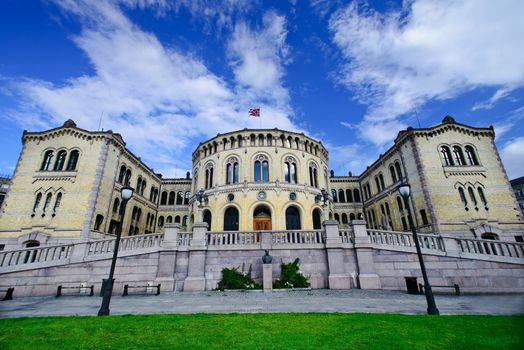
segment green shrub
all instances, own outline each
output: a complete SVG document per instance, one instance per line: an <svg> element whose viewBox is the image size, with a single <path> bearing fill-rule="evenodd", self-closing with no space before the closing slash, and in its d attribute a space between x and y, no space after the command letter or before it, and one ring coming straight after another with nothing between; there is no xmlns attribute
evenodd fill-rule
<svg viewBox="0 0 524 350"><path fill-rule="evenodd" d="M299 272L299 258L297 258L291 263L286 264L284 263L281 264L281 279L277 279L274 283L274 288L306 288L310 286L309 279L310 278L306 277Z"/></svg>
<svg viewBox="0 0 524 350"><path fill-rule="evenodd" d="M236 268L231 269L227 268L222 269L222 279L218 282L217 290L232 289L262 289L262 286L254 281L251 277L251 265L249 271L245 274Z"/></svg>

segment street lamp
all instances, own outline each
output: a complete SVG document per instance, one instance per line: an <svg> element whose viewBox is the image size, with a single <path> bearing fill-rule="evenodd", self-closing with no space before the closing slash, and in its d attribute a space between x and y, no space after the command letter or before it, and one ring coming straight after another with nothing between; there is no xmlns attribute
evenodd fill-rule
<svg viewBox="0 0 524 350"><path fill-rule="evenodd" d="M132 187L125 185L121 190L121 194L122 200L119 213L120 215L120 221L117 225L116 230L116 237L113 252L113 254L109 276L109 277L105 284L105 288L103 292L103 298L101 306L97 316L106 316L110 314L109 306L112 294L113 286L113 277L118 253L122 230L122 226L124 221L125 210L127 203L132 196L134 191Z"/></svg>
<svg viewBox="0 0 524 350"><path fill-rule="evenodd" d="M426 312L431 315L439 315L439 311L437 308L432 291L431 287L428 280L419 242L418 237L414 223L412 218L411 211L408 199L410 196L410 186L407 182L402 182L397 188L400 194L404 200L404 204L408 211L408 220L410 225L411 225L413 237L415 244L424 282L424 288L428 307Z"/></svg>
<svg viewBox="0 0 524 350"><path fill-rule="evenodd" d="M203 189L200 189L195 195L196 200L199 202L198 207L198 222L202 222L203 218L202 217L202 203L208 201L208 195L206 194L205 193Z"/></svg>
<svg viewBox="0 0 524 350"><path fill-rule="evenodd" d="M328 210L327 210L329 199L329 193L323 188L322 190L321 188L321 193L316 195L315 198L315 202L318 203L321 201L323 201L324 216L324 220L328 220Z"/></svg>

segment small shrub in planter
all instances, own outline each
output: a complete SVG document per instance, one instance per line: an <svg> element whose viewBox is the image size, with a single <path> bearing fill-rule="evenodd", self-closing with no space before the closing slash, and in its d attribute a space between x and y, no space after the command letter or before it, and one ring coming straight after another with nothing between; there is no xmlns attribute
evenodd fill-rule
<svg viewBox="0 0 524 350"><path fill-rule="evenodd" d="M247 274L237 270L239 268L226 268L222 269L222 279L220 280L216 289L222 291L226 289L245 289L249 290L256 289L262 289L262 286L251 278L251 265Z"/></svg>
<svg viewBox="0 0 524 350"><path fill-rule="evenodd" d="M276 280L274 283L274 288L306 288L310 286L309 279L300 273L299 268L299 258L297 258L291 263L286 264L284 263L281 264L281 278Z"/></svg>

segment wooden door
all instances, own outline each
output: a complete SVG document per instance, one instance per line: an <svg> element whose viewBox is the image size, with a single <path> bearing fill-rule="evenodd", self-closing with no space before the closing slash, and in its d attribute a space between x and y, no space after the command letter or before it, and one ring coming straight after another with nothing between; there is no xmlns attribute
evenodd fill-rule
<svg viewBox="0 0 524 350"><path fill-rule="evenodd" d="M254 220L253 224L253 228L255 231L270 230L272 229L271 221L271 217L255 217Z"/></svg>

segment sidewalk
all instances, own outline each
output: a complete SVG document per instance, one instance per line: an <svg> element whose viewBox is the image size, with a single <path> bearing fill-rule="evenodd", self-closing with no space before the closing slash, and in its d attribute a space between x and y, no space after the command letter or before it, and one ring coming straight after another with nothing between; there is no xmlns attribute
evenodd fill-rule
<svg viewBox="0 0 524 350"><path fill-rule="evenodd" d="M111 314L203 313L245 313L268 312L358 312L381 313L426 314L426 300L424 295L411 295L398 291L356 290L318 290L280 291L267 295L260 292L247 292L233 291L223 292L213 291L193 293L176 292L164 293L158 296L150 295L133 295L125 297L114 295L110 305ZM16 291L14 301L0 301L0 317L21 317L65 315L97 315L102 298L98 296L80 296L16 298ZM524 314L524 294L491 294L489 295L466 295L458 297L453 295L435 295L436 302L441 314L491 314L495 315Z"/></svg>

